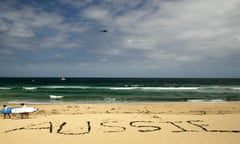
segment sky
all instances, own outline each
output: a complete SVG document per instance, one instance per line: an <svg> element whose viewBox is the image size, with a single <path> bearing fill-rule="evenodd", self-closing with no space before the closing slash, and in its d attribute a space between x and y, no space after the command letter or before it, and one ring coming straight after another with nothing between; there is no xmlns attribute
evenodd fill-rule
<svg viewBox="0 0 240 144"><path fill-rule="evenodd" d="M240 78L240 0L0 0L0 77L59 77L63 76L68 77L223 77ZM107 32L100 32L103 30L107 30Z"/></svg>

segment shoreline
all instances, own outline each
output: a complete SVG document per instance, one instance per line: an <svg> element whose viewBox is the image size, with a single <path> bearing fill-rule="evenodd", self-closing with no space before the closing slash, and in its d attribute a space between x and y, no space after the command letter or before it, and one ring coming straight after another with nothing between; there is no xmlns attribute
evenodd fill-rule
<svg viewBox="0 0 240 144"><path fill-rule="evenodd" d="M159 102L149 103L43 103L39 104L29 103L24 103L30 107L35 107L40 110L32 114L37 115L44 113L49 115L58 113L59 114L65 114L62 112L68 112L68 114L99 113L138 113L142 110L141 114L145 112L149 114L159 113L174 114L219 114L226 113L224 114L233 113L240 113L240 101L234 102L227 102L222 102L165 102L157 103ZM20 107L20 103L16 103L14 104L6 104L10 107ZM5 103L0 102L0 105L4 105Z"/></svg>
<svg viewBox="0 0 240 144"><path fill-rule="evenodd" d="M240 101L229 101L221 99L214 99L210 100L200 99L190 99L186 101L62 101L61 99L57 100L51 99L53 100L45 101L0 101L0 104L4 104L2 103L9 104L18 104L22 103L31 104L153 104L176 103L226 103L231 102L229 103L235 102L239 102L240 104Z"/></svg>

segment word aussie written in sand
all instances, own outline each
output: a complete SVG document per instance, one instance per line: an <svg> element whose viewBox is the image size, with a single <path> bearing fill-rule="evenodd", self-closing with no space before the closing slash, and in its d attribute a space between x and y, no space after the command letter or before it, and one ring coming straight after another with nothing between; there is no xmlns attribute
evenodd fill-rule
<svg viewBox="0 0 240 144"><path fill-rule="evenodd" d="M17 131L30 130L48 130L46 131L50 133L55 133L65 135L83 135L90 134L92 130L92 125L90 121L86 121L86 123L81 123L81 127L77 126L77 129L73 130L69 129L67 125L71 125L71 123L64 122L60 123L60 125L53 124L53 122L46 122L28 125L26 126L8 130L4 131L4 133L17 132ZM170 132L176 133L187 132L203 132L234 133L240 133L240 130L235 130L213 129L209 129L208 127L209 125L205 123L201 120L190 120L186 121L170 121L161 122L159 123L164 123L176 129ZM163 129L153 121L130 121L128 126L132 128L136 128L136 132L145 133L160 131ZM123 132L127 130L127 126L121 126L118 120L108 120L106 121L100 122L99 125L104 133L118 133ZM186 124L191 125L191 126L196 128L194 129L189 129L183 126Z"/></svg>

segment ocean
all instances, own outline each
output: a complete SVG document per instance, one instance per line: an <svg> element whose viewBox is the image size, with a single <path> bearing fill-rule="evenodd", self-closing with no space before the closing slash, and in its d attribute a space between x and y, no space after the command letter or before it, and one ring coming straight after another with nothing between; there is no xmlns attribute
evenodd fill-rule
<svg viewBox="0 0 240 144"><path fill-rule="evenodd" d="M153 102L211 102L234 101L240 101L240 79L206 78L68 78L64 79L58 78L31 78L0 78L0 102L3 103L76 103L130 103ZM50 98L50 95L60 96L63 98L56 99Z"/></svg>

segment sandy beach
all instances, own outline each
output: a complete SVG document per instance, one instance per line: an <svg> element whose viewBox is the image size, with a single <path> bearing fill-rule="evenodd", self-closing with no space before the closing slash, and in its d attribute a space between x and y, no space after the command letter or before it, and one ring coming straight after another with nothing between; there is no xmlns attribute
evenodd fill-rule
<svg viewBox="0 0 240 144"><path fill-rule="evenodd" d="M167 144L171 143L186 144L237 144L240 140L240 102L223 102L219 103L168 103L134 104L37 104L29 104L26 106L36 107L40 110L31 114L29 119L23 119L18 115L13 115L11 119L3 119L3 115L0 119L0 135L1 143L13 144L20 143L34 144L51 143L65 144L66 143L77 144L81 143L122 144ZM9 105L9 107L16 107L16 105Z"/></svg>

